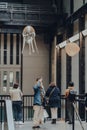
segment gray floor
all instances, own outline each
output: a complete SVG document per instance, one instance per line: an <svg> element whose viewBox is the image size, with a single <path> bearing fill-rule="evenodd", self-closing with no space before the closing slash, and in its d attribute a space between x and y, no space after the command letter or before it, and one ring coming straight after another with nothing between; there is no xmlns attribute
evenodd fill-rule
<svg viewBox="0 0 87 130"><path fill-rule="evenodd" d="M57 121L57 123L55 125L51 124L51 121L47 121L46 123L41 126L41 128L39 128L39 130L69 130L73 130L72 127L72 125L68 125L70 124L63 122L65 121ZM15 124L14 127L15 125L15 129L13 130L32 130L32 124L33 126L32 121L27 121L26 123L25 121L23 125L19 125ZM82 130L87 130L87 124L84 120L84 122L82 122L82 124L84 128L82 129L81 125L80 125L79 121L75 121L75 126L74 130ZM2 129L5 130L9 130L6 128ZM38 130L38 129L37 127L35 130ZM0 130L2 130L1 127Z"/></svg>
<svg viewBox="0 0 87 130"><path fill-rule="evenodd" d="M70 125L67 123L64 122L66 121L57 121L57 124L54 125L50 123L52 122L48 121L46 123L41 126L41 128L39 128L39 130L72 130L72 125ZM15 125L15 130L32 130L32 121L28 121L30 122L25 122L24 125ZM87 123L86 122L82 122L82 124L84 128L85 129L82 129L82 128L79 122L77 121L75 121L75 130L82 130L87 130ZM38 129L37 129L37 130L38 130Z"/></svg>

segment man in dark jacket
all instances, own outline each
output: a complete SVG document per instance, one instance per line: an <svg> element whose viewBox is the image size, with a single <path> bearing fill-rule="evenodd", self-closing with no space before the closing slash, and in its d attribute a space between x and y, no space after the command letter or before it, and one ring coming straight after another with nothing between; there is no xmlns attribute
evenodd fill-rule
<svg viewBox="0 0 87 130"><path fill-rule="evenodd" d="M42 123L43 113L42 99L42 94L43 96L45 92L44 91L44 87L42 81L42 77L38 78L37 77L35 85L33 86L34 94L33 109L34 110L33 121L33 127L31 128L40 128L40 124Z"/></svg>
<svg viewBox="0 0 87 130"><path fill-rule="evenodd" d="M51 110L51 114L52 122L50 123L55 124L56 124L57 115L57 111L60 106L60 90L59 89L54 82L51 82L51 85L50 83L49 87L46 92L46 97L49 97L49 106Z"/></svg>

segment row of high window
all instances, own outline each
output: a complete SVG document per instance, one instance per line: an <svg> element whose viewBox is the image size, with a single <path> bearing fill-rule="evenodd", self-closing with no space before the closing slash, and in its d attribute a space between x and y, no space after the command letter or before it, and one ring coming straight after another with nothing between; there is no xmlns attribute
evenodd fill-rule
<svg viewBox="0 0 87 130"><path fill-rule="evenodd" d="M0 64L6 65L7 64L13 65L14 63L18 65L20 64L20 59L21 45L21 39L19 34L14 34L16 35L12 34L0 34Z"/></svg>
<svg viewBox="0 0 87 130"><path fill-rule="evenodd" d="M14 82L15 82L19 83L20 86L20 84L20 71L0 71L0 91L1 89L0 93L5 92L5 93L10 90L13 86Z"/></svg>
<svg viewBox="0 0 87 130"><path fill-rule="evenodd" d="M0 94L2 90L3 91L7 92L7 89L8 91L11 87L12 89L12 87L15 81L16 82L20 84L18 85L20 85L21 69L20 70L21 64L21 36L18 34L0 34L0 91L1 89Z"/></svg>
<svg viewBox="0 0 87 130"><path fill-rule="evenodd" d="M3 71L3 74L2 75L4 76L2 77L3 80L2 81L3 81L3 85L4 87L7 87L8 82L9 83L9 87L12 87L13 86L14 80L15 82L19 83L19 71L13 72L13 71L10 71L9 74L8 71ZM14 73L16 73L14 74ZM15 74L16 74L16 75ZM15 76L14 76L15 75Z"/></svg>

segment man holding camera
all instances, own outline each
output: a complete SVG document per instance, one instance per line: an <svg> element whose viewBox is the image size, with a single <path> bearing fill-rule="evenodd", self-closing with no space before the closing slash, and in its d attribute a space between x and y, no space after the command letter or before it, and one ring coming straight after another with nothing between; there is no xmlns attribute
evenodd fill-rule
<svg viewBox="0 0 87 130"><path fill-rule="evenodd" d="M72 82L70 81L68 85L68 87L65 91L66 105L67 105L66 109L67 107L68 119L69 120L68 124L72 124L72 121L73 109L72 103L74 99L72 96L74 94L70 94L74 92L74 82Z"/></svg>

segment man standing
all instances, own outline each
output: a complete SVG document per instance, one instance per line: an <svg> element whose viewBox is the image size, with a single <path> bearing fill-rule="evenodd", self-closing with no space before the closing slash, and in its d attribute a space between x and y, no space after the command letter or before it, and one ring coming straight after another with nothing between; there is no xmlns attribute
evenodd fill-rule
<svg viewBox="0 0 87 130"><path fill-rule="evenodd" d="M51 114L52 122L50 123L55 124L56 124L57 116L58 118L57 111L58 113L58 108L60 108L60 91L59 87L54 83L56 82L51 82L46 92L46 97L50 98L49 99L49 105L51 112Z"/></svg>
<svg viewBox="0 0 87 130"><path fill-rule="evenodd" d="M19 87L18 83L14 83L13 88L14 89L10 90L10 94L12 102L13 111L14 117L16 122L14 123L19 124L21 124L19 125L23 124L22 119L23 121L22 114L22 98L23 94Z"/></svg>
<svg viewBox="0 0 87 130"><path fill-rule="evenodd" d="M67 99L66 102L67 107L65 108L67 108L68 118L69 121L68 124L72 124L72 120L73 110L72 101L70 101L74 99L70 99L73 97L70 98L70 91L74 91L74 83L70 81L68 85L68 87L65 91L65 98Z"/></svg>
<svg viewBox="0 0 87 130"><path fill-rule="evenodd" d="M36 82L33 88L34 92L34 98L33 107L34 111L33 122L33 127L31 128L40 128L40 125L42 121L43 115L43 111L42 100L42 96L44 96L44 88L42 82L42 78L40 78L42 77L38 78L37 77Z"/></svg>

